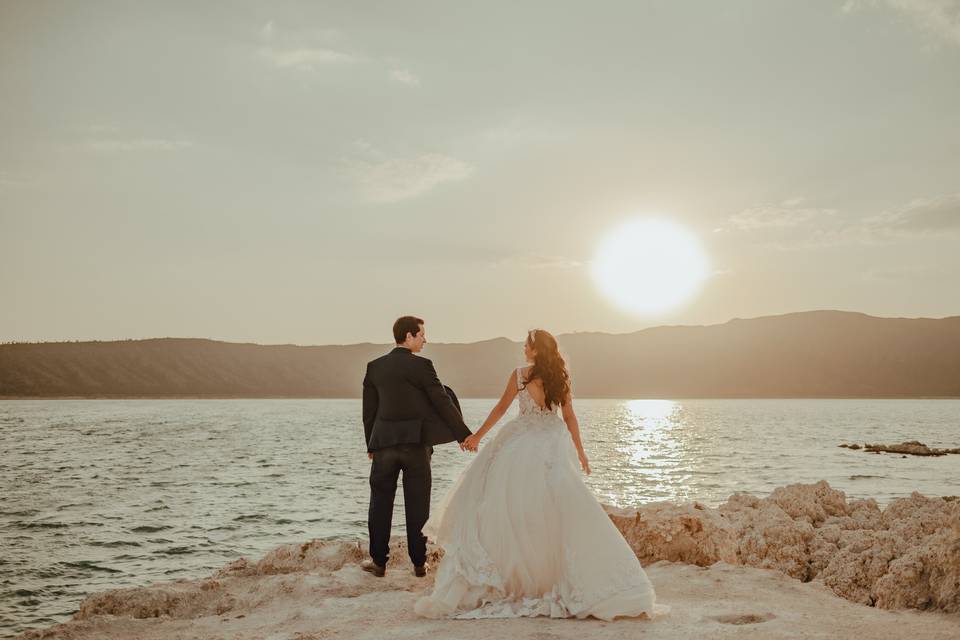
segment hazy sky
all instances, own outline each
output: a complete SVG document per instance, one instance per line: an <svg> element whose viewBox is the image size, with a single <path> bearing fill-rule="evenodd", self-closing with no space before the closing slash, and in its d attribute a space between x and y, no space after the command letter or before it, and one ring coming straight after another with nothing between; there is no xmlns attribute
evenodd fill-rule
<svg viewBox="0 0 960 640"><path fill-rule="evenodd" d="M406 312L424 316L433 341L472 341L500 336L521 339L527 329L624 332L658 324L697 324L810 309L844 309L891 316L960 315L960 0L645 2L61 2L1 0L0 10L0 340L106 339L175 336L272 343L388 342L393 318ZM646 212L659 212L696 233L710 257L710 277L691 303L659 315L635 316L619 310L599 294L588 269L599 241L612 227Z"/></svg>

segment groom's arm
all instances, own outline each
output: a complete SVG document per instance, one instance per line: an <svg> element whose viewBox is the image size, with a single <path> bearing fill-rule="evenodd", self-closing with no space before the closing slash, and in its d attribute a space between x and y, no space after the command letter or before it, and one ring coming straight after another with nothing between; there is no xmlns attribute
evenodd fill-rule
<svg viewBox="0 0 960 640"><path fill-rule="evenodd" d="M454 403L445 391L443 386L439 379L432 362L428 359L422 358L424 362L424 370L423 385L430 401L440 416L452 431L457 441L461 442L473 433L470 430L464 422L461 414Z"/></svg>
<svg viewBox="0 0 960 640"><path fill-rule="evenodd" d="M379 398L377 390L370 380L369 373L369 364L363 382L362 407L362 414L365 436L365 445L369 443L378 409L379 402Z"/></svg>

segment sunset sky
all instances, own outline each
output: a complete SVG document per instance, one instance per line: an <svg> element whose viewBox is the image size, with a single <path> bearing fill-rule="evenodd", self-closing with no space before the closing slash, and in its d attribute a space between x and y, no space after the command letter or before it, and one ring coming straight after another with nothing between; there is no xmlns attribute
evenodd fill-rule
<svg viewBox="0 0 960 640"><path fill-rule="evenodd" d="M388 341L394 317L410 312L426 318L429 340L448 342L524 336L526 330L627 332L658 324L700 324L811 309L845 309L887 316L960 315L960 0L649 2L411 2L62 2L5 0L0 9L0 340L114 339L174 336L268 343L321 344ZM653 215L688 230L707 254L707 277L690 300L669 309L641 314L615 306L590 275L597 248L612 228ZM639 275L669 282L671 272Z"/></svg>

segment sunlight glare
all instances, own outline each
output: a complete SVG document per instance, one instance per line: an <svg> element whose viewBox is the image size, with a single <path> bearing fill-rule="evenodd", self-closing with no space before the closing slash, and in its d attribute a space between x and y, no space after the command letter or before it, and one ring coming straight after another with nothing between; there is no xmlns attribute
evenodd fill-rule
<svg viewBox="0 0 960 640"><path fill-rule="evenodd" d="M592 265L592 276L599 290L616 305L632 313L651 314L671 309L691 299L700 289L708 274L708 260L697 238L682 226L664 218L644 218L630 221L611 231L600 244Z"/></svg>

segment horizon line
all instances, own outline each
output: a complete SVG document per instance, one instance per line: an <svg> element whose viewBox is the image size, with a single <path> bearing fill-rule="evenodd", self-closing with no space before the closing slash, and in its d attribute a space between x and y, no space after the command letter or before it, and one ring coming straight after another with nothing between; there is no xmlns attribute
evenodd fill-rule
<svg viewBox="0 0 960 640"><path fill-rule="evenodd" d="M863 316L868 318L884 320L945 320L960 317L960 315L950 315L939 317L918 316L914 317L900 316L882 316L872 315L864 312L835 309L812 309L806 310L756 316L747 318L733 317L725 321L706 324L668 324L654 325L633 331L616 333L593 330L578 330L571 332L556 334L558 339L564 336L591 334L614 336L626 336L662 328L698 328L721 326L737 321L749 321L798 315L819 314L825 313ZM154 337L98 339L46 340L22 340L0 341L0 346L18 345L67 344L106 343L121 342L140 342L158 340L191 340L215 342L227 344L250 345L269 347L289 346L294 347L332 347L377 346L389 345L395 343L366 341L349 343L311 344L289 343L266 343L243 341L235 341L206 337L153 336ZM429 344L446 345L472 345L500 340L518 343L519 341L502 336L466 342L434 342Z"/></svg>

